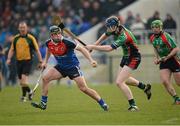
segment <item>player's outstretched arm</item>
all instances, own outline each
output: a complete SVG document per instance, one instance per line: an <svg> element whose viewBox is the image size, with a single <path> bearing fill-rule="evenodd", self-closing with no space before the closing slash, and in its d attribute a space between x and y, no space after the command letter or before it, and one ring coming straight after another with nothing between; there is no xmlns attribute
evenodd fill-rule
<svg viewBox="0 0 180 126"><path fill-rule="evenodd" d="M107 37L105 33L101 35L99 39L95 42L95 45L100 45L102 41L108 38L108 35Z"/></svg>
<svg viewBox="0 0 180 126"><path fill-rule="evenodd" d="M96 67L97 66L97 62L93 59L88 51L83 47L79 45L76 47L76 50L80 51L90 62L93 67Z"/></svg>
<svg viewBox="0 0 180 126"><path fill-rule="evenodd" d="M113 50L113 48L109 45L102 45L104 46L96 45L88 45L85 47L89 50L96 50L108 52Z"/></svg>

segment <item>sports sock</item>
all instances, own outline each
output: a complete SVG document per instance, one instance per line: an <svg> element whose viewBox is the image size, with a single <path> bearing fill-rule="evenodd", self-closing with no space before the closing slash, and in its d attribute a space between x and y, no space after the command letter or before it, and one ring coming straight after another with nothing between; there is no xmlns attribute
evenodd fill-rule
<svg viewBox="0 0 180 126"><path fill-rule="evenodd" d="M178 95L174 95L173 98L175 101L179 99Z"/></svg>
<svg viewBox="0 0 180 126"><path fill-rule="evenodd" d="M141 82L139 82L138 87L143 90L144 90L146 85Z"/></svg>
<svg viewBox="0 0 180 126"><path fill-rule="evenodd" d="M25 97L26 95L26 87L22 87L22 96Z"/></svg>
<svg viewBox="0 0 180 126"><path fill-rule="evenodd" d="M129 99L131 100L128 100L130 106L136 106L134 99Z"/></svg>
<svg viewBox="0 0 180 126"><path fill-rule="evenodd" d="M41 98L41 102L46 103L47 103L48 96L42 96Z"/></svg>
<svg viewBox="0 0 180 126"><path fill-rule="evenodd" d="M27 92L30 93L31 89L30 90L29 86L27 86L25 87Z"/></svg>
<svg viewBox="0 0 180 126"><path fill-rule="evenodd" d="M101 98L98 102L100 106L103 106L105 103L103 99Z"/></svg>

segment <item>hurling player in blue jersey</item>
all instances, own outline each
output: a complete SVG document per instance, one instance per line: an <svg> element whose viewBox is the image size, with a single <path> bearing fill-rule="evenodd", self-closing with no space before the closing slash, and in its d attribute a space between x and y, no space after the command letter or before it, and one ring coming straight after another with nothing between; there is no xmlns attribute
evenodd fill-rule
<svg viewBox="0 0 180 126"><path fill-rule="evenodd" d="M57 61L57 65L49 69L47 73L43 76L42 93L41 101L40 103L32 102L31 105L36 108L41 108L39 109L45 110L47 106L48 92L49 81L60 79L63 78L67 76L71 79L75 81L79 89L86 94L98 102L101 107L106 111L108 110L108 106L96 91L88 87L84 78L81 71L80 72L79 62L74 51L75 50L77 50L81 52L90 62L93 67L96 67L97 63L95 60L93 60L91 56L87 50L79 45L74 41L68 38L64 37L61 33L61 29L58 27L54 25L50 27L50 39L46 41L47 51L46 50L46 55L43 65L42 63L42 67L46 67L47 65L48 60L51 54L54 55L54 56Z"/></svg>

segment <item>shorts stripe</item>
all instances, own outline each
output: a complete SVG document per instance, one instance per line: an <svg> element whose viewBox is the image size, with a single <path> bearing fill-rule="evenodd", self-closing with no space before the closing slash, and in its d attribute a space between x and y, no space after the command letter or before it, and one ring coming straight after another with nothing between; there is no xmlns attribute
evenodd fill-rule
<svg viewBox="0 0 180 126"><path fill-rule="evenodd" d="M131 61L128 66L133 69L136 69L138 67L139 61L137 58L132 58Z"/></svg>

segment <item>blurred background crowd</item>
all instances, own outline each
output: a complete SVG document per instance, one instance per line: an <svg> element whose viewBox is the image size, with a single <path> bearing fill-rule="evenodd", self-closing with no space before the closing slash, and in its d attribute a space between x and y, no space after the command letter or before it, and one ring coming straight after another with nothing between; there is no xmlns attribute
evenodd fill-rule
<svg viewBox="0 0 180 126"><path fill-rule="evenodd" d="M12 85L16 84L16 79L15 60L12 60L11 66L7 66L5 62L7 58L7 54L10 47L13 35L18 34L18 29L17 29L19 21L25 20L27 23L29 28L29 32L35 36L39 43L40 49L42 53L42 56L44 56L44 46L43 44L48 37L49 36L48 29L51 24L51 20L52 16L57 14L61 16L66 27L70 29L74 33L77 35L80 35L95 25L99 23L104 21L107 17L113 14L117 15L124 26L133 31L136 31L135 34L137 39L141 39L141 35L142 34L135 30L149 30L151 22L156 19L161 19L164 24L164 29L170 29L169 32L171 35L171 29L176 30L177 27L176 22L172 16L168 13L166 14L166 18L162 19L160 12L154 10L154 14L150 17L146 19L142 19L140 14L135 14L130 10L128 11L126 16L116 13L121 9L136 1L137 0L1 0L0 3L0 70L2 75L4 79L6 84L10 84ZM103 25L99 30L97 37L99 37L106 29Z"/></svg>

